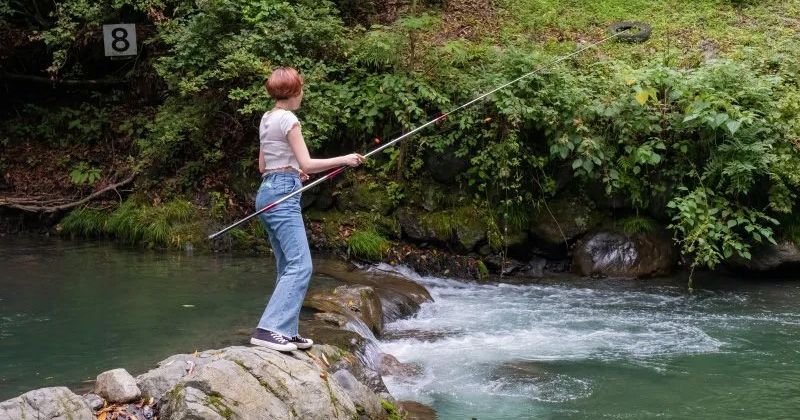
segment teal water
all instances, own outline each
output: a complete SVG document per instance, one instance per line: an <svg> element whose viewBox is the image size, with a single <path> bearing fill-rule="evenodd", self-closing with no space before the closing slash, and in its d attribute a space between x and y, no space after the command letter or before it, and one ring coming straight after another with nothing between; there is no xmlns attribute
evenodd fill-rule
<svg viewBox="0 0 800 420"><path fill-rule="evenodd" d="M391 323L387 328L403 339L382 342L382 349L402 361L420 365L425 374L411 379L387 378L388 389L399 399L413 399L434 407L442 419L661 419L779 419L800 418L800 281L706 279L695 293L687 292L685 279L638 281L576 279L550 279L532 285L472 284L429 277L416 278L429 288L436 302L426 305L416 318Z"/></svg>
<svg viewBox="0 0 800 420"><path fill-rule="evenodd" d="M435 299L414 318L395 322L386 327L404 338L379 342L381 349L422 368L423 375L409 379L386 378L390 391L399 399L413 399L434 406L441 419L652 419L770 419L797 418L800 407L800 281L714 279L702 282L699 291L689 295L683 278L633 282L612 280L550 279L527 285L468 283L405 273L426 285ZM79 391L88 389L98 372L123 366L136 375L172 354L243 343L260 315L273 284L274 266L270 257L191 255L127 249L108 244L5 237L0 242L0 401L37 387L67 385ZM313 289L337 285L331 277L314 275Z"/></svg>
<svg viewBox="0 0 800 420"><path fill-rule="evenodd" d="M86 390L99 372L123 366L135 375L147 370L171 354L184 353L247 342L273 287L275 271L271 257L191 255L127 249L100 243L79 243L52 239L3 237L0 243L0 401L39 387L65 385L77 390ZM333 279L316 276L312 281L312 287L330 286Z"/></svg>

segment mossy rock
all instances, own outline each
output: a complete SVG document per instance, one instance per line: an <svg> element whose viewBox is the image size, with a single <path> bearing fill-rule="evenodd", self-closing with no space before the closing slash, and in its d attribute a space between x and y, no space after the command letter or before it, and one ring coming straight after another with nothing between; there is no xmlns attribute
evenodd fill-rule
<svg viewBox="0 0 800 420"><path fill-rule="evenodd" d="M462 207L443 211L426 213L408 208L401 209L397 214L399 223L403 233L413 240L424 242L433 242L453 245L465 252L471 251L480 243L486 240L488 227L485 217L476 209L469 207Z"/></svg>
<svg viewBox="0 0 800 420"><path fill-rule="evenodd" d="M533 211L529 219L529 231L532 239L538 247L548 251L566 252L568 245L597 225L600 219L600 215L594 208L591 202L579 197L567 196L558 198L543 205Z"/></svg>
<svg viewBox="0 0 800 420"><path fill-rule="evenodd" d="M342 185L334 194L336 201L336 208L342 211L346 211L351 210L376 212L382 215L387 215L396 207L389 195L385 187L375 182L364 179L355 179L350 183Z"/></svg>

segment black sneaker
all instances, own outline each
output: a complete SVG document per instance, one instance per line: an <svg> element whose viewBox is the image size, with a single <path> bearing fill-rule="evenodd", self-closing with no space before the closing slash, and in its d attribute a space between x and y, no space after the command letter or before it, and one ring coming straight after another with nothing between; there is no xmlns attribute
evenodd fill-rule
<svg viewBox="0 0 800 420"><path fill-rule="evenodd" d="M284 352L297 350L298 346L290 342L281 334L274 332L257 328L251 337L250 343L254 345L266 347L275 350Z"/></svg>
<svg viewBox="0 0 800 420"><path fill-rule="evenodd" d="M293 344L299 349L307 349L312 347L314 343L311 339L304 338L298 335L297 336L289 337L284 336L284 339Z"/></svg>

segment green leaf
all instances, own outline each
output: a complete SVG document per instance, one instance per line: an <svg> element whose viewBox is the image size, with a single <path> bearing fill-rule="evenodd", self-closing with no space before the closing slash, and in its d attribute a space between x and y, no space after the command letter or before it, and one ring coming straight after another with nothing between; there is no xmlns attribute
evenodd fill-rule
<svg viewBox="0 0 800 420"><path fill-rule="evenodd" d="M638 92L635 96L636 101L642 106L644 106L650 96L650 93L646 91L643 90Z"/></svg>
<svg viewBox="0 0 800 420"><path fill-rule="evenodd" d="M718 113L714 118L714 127L718 127L728 120L729 118L728 114L724 113Z"/></svg>
<svg viewBox="0 0 800 420"><path fill-rule="evenodd" d="M740 127L742 123L741 121L735 120L729 120L726 122L726 126L728 130L732 135L736 133Z"/></svg>
<svg viewBox="0 0 800 420"><path fill-rule="evenodd" d="M578 158L573 161L572 166L573 169L576 169L582 166L583 164L582 159Z"/></svg>
<svg viewBox="0 0 800 420"><path fill-rule="evenodd" d="M728 228L731 228L737 225L737 224L736 220L728 220L727 225Z"/></svg>

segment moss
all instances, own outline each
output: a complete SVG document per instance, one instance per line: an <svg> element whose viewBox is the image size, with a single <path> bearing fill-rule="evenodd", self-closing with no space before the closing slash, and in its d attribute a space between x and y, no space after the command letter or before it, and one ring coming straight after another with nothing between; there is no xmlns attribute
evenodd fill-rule
<svg viewBox="0 0 800 420"><path fill-rule="evenodd" d="M177 384L170 390L166 393L167 397L167 400L173 401L179 399L183 393L185 386L182 384Z"/></svg>
<svg viewBox="0 0 800 420"><path fill-rule="evenodd" d="M488 269L484 263L483 261L478 261L477 260L476 265L478 280L481 281L488 279L489 273Z"/></svg>
<svg viewBox="0 0 800 420"><path fill-rule="evenodd" d="M234 412L226 405L225 405L223 397L217 393L211 393L204 401L207 406L212 409L218 413L226 419L230 419L234 417Z"/></svg>
<svg viewBox="0 0 800 420"><path fill-rule="evenodd" d="M387 414L387 420L402 420L406 418L402 413L402 411L392 402L385 399L381 399L380 403L382 407Z"/></svg>
<svg viewBox="0 0 800 420"><path fill-rule="evenodd" d="M374 230L370 229L368 230L360 230L355 232L347 238L347 242L348 252L354 257L367 260L377 261L383 258L390 247L390 242Z"/></svg>

